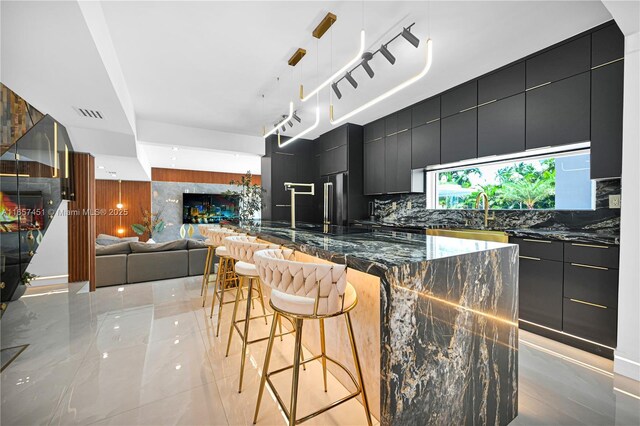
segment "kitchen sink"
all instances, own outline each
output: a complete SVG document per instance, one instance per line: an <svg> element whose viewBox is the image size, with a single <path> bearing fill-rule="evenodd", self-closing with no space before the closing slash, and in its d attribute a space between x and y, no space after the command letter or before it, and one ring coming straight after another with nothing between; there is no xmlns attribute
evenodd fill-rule
<svg viewBox="0 0 640 426"><path fill-rule="evenodd" d="M426 234L433 236L440 236L456 238L467 239L508 243L509 237L504 231L498 231L475 229L427 229Z"/></svg>

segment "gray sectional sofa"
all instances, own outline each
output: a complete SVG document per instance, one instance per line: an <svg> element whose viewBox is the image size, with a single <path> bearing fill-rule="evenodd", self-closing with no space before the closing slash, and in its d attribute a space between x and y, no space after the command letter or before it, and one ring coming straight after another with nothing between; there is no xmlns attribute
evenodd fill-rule
<svg viewBox="0 0 640 426"><path fill-rule="evenodd" d="M96 286L99 287L126 284L191 276L202 275L206 258L207 248L202 241L186 239L162 243L155 243L151 244L132 241L111 241L107 244L96 244ZM212 264L211 271L215 270L217 261Z"/></svg>

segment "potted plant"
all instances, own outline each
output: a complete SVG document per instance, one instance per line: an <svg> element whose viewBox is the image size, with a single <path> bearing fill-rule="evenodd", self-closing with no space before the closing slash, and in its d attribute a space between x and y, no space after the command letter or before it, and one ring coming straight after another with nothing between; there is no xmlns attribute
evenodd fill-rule
<svg viewBox="0 0 640 426"><path fill-rule="evenodd" d="M148 234L148 242L153 242L153 234L160 233L165 229L166 223L161 219L162 211L152 212L146 209L142 209L142 224L136 224L130 225L135 233L143 237Z"/></svg>
<svg viewBox="0 0 640 426"><path fill-rule="evenodd" d="M263 206L263 193L265 190L259 185L252 182L253 178L251 171L247 171L245 175L242 176L240 180L231 180L229 184L237 186L238 190L228 190L223 193L224 196L228 198L235 198L239 200L239 220L243 223L251 223L255 217L256 213L260 211Z"/></svg>

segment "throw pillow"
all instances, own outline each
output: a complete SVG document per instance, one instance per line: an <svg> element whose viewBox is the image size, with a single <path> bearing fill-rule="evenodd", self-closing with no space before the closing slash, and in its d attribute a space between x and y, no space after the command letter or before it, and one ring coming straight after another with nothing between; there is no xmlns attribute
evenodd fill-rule
<svg viewBox="0 0 640 426"><path fill-rule="evenodd" d="M129 243L130 246L133 253L139 253L158 252L162 251L183 250L187 250L187 240L177 240L163 243L152 243L152 244L136 242Z"/></svg>

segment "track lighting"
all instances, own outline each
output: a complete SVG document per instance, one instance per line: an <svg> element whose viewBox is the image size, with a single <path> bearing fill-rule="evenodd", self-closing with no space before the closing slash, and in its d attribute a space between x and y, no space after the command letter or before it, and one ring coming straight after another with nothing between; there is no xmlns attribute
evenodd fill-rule
<svg viewBox="0 0 640 426"><path fill-rule="evenodd" d="M403 28L402 35L403 37L415 47L417 48L419 45L419 40L416 36L411 33L409 28Z"/></svg>
<svg viewBox="0 0 640 426"><path fill-rule="evenodd" d="M372 78L373 78L375 74L371 67L370 68L369 61L373 58L373 54L370 52L364 52L362 56L362 60L361 65L365 70L371 79Z"/></svg>
<svg viewBox="0 0 640 426"><path fill-rule="evenodd" d="M286 130L286 126L283 124L281 127L282 132L285 132Z"/></svg>
<svg viewBox="0 0 640 426"><path fill-rule="evenodd" d="M288 120L287 124L291 127L293 127L293 122L290 120Z"/></svg>
<svg viewBox="0 0 640 426"><path fill-rule="evenodd" d="M350 84L351 84L354 89L358 87L358 83L356 81L352 76L350 72L348 72L345 76L345 77Z"/></svg>
<svg viewBox="0 0 640 426"><path fill-rule="evenodd" d="M392 54L391 53L386 46L386 45L382 44L380 48L380 51L385 58L393 65L395 63L396 59L394 55Z"/></svg>
<svg viewBox="0 0 640 426"><path fill-rule="evenodd" d="M301 118L297 115L297 111L294 111L293 115L292 115L295 120L299 123L301 123Z"/></svg>
<svg viewBox="0 0 640 426"><path fill-rule="evenodd" d="M332 89L335 93L338 99L341 99L342 95L337 86L337 83L332 83L331 86Z"/></svg>

